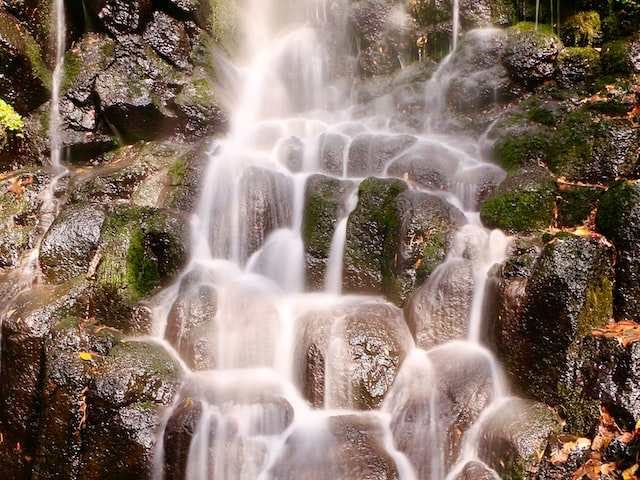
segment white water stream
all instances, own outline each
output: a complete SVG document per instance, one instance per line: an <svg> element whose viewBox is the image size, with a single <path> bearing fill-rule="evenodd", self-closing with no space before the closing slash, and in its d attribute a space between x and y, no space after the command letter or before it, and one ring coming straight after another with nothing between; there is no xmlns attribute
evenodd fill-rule
<svg viewBox="0 0 640 480"><path fill-rule="evenodd" d="M464 262L472 271L470 310L460 337L424 350L416 346L401 310L380 297L342 296L342 265L348 217L358 202L353 186L345 195L342 218L337 218L323 292L309 292L305 282L305 261L302 235L305 183L316 172L359 185L363 176L349 175L348 148L358 135L384 136L398 134L388 126L389 112L377 111L375 116L356 116L343 81L328 69L331 56L348 54L344 41L339 52L329 52L327 45L340 42L335 19L346 16L343 3L305 0L284 8L279 0L246 1L247 43L228 75L234 115L229 136L213 145L200 204L192 224L192 259L180 282L163 294L164 303L156 309L154 331L161 340L169 337L190 368L182 390L166 417L155 460L155 478L217 479L338 479L383 478L453 480L468 462L479 462L475 446L484 429L483 414L510 404L500 370L491 353L480 345L483 305L489 268L503 259L507 241L502 233L482 228L478 216L473 169L484 164L477 141L437 132L437 124L427 121L431 131L417 135L416 146L440 153L453 177L464 179L449 191L430 191L463 211L468 223L459 231L447 258L430 277L425 288L442 291L441 279ZM397 374L380 407L364 410L354 389L353 323L360 322L363 336L370 323L373 333L366 348L375 349L378 324L403 353L403 363L389 370ZM170 426L188 410L197 416L181 467L166 465ZM341 165L329 173L321 147L326 132L346 141L335 158ZM193 329L171 326L181 308L190 312L211 310L209 319ZM434 109L443 104L439 81L429 82L428 105ZM283 153L293 138L302 150L295 168ZM368 165L373 174L382 176L393 157L378 165ZM329 7L343 9L336 13L328 19ZM457 17L454 24L454 46L458 25Z"/></svg>

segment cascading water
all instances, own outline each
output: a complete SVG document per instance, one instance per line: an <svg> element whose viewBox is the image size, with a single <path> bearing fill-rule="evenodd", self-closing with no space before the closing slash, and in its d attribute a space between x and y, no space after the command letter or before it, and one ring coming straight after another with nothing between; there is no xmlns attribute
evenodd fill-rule
<svg viewBox="0 0 640 480"><path fill-rule="evenodd" d="M366 175L383 176L400 153L359 166L351 163L349 148L358 139L396 139L385 111L362 117L346 101L349 92L327 67L328 32L327 5L319 0L306 0L286 8L276 0L255 0L247 4L247 45L229 76L234 115L230 134L212 147L201 203L193 221L191 262L178 283L162 295L163 302L155 311L157 341L172 343L189 372L172 410L167 412L155 459L156 478L225 479L353 479L357 478L452 479L470 465L481 465L486 475L499 476L480 461L475 445L498 411L517 411L517 403L509 397L492 353L480 345L483 302L488 269L503 258L507 240L499 231L489 232L478 221L475 170L484 166L477 141L435 132L421 134L399 153L430 151L454 177L450 190L411 188L444 199L465 215L446 260L431 274L422 289L434 298L419 310L431 326L451 331L438 340L431 332L409 331L404 311L379 297L340 294L347 219L356 206L358 186ZM303 228L305 186L316 172L340 181L346 190L337 219L324 286L313 293L305 283ZM464 300L450 308L448 294L461 270L470 272ZM326 138L339 139L342 146L328 151ZM396 376L389 388L377 377ZM294 161L287 153L293 143L299 154ZM182 421L184 437L170 432ZM368 396L355 390L368 381ZM442 94L431 90L430 98ZM333 1L332 8L344 7Z"/></svg>

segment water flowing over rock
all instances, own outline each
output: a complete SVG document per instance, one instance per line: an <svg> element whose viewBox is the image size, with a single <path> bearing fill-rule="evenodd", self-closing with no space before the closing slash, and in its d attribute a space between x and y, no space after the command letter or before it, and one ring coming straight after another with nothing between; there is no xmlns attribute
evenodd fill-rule
<svg viewBox="0 0 640 480"><path fill-rule="evenodd" d="M637 465L638 375L637 277L636 182L640 175L640 97L638 91L638 5L634 2L552 2L496 0L303 0L0 0L0 363L0 476L26 480L47 478L176 480L335 479L451 480L576 477L590 467L612 470L611 478L627 478Z"/></svg>

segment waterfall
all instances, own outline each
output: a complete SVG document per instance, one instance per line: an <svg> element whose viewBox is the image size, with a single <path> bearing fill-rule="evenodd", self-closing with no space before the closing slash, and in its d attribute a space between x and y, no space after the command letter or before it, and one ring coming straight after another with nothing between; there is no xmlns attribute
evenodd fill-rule
<svg viewBox="0 0 640 480"><path fill-rule="evenodd" d="M480 343L488 269L503 260L507 239L500 231L488 232L478 221L477 172L485 166L478 141L437 130L437 122L426 121L431 131L403 136L390 127L388 111L367 113L335 99L349 98L349 90L328 64L333 55L347 55L345 45L330 53L341 23L331 20L327 2L307 0L285 9L277 0L254 0L247 7L247 43L233 64L232 83L226 86L234 101L231 131L212 146L203 191L192 225L191 260L180 281L161 296L163 303L156 311L154 332L163 337L173 305L183 295L204 298L217 306L213 318L204 318L192 336L180 338L180 346L191 341L191 352L204 342L207 369L190 361L185 384L165 419L165 429L189 413L195 419L181 474L190 479L335 479L374 478L431 479L449 478L468 462L482 463L475 448L484 427L482 414L503 404L509 397L497 361ZM455 180L439 189L419 186L406 174L407 198L416 193L460 212L461 224L447 258L436 268L422 288L445 300L450 275L465 275L464 300L452 307L461 313L456 335L423 345L408 328L406 312L378 295L342 295L343 258L349 222L359 203L354 189L369 177L391 175L390 164L414 155L432 156ZM314 173L349 184L340 202L326 267L324 291L310 291L304 280L305 261L304 240L305 186ZM155 480L165 478L164 451L171 448L166 430L160 433L155 461ZM436 325L452 321L441 316L452 310L433 301L424 310ZM446 90L444 74L436 73L428 88L436 106ZM458 44L458 0L454 4L453 52ZM292 143L301 154L293 160L282 152ZM366 151L364 165L355 165L354 152ZM464 421L452 414L454 408L469 408ZM331 8L345 8L341 2L331 2ZM436 107L425 115L442 115Z"/></svg>

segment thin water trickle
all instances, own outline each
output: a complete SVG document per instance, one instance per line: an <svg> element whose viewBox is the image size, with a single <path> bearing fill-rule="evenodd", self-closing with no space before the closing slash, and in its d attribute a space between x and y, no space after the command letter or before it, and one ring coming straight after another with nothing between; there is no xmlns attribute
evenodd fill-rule
<svg viewBox="0 0 640 480"><path fill-rule="evenodd" d="M352 471L367 475L371 460L344 452L366 451L375 456L377 468L387 468L403 480L445 478L462 461L478 457L466 432L460 439L449 434L459 426L449 412L453 404L470 409L468 424L459 427L470 432L481 413L507 394L496 360L480 344L483 303L489 269L503 259L507 237L483 228L478 219L478 171L488 178L499 178L504 172L483 162L479 140L441 132L437 121L444 112L443 98L450 78L455 75L453 58L457 50L459 5L453 0L452 51L428 84L427 132L402 136L389 128L388 101L379 102L378 111L364 116L341 99L349 98L349 86L328 67L332 56L350 54L344 50L330 53L328 37L342 35L329 17L329 4L320 0L305 0L284 12L279 1L249 1L246 30L250 35L237 61L222 78L234 79L227 88L234 107L230 133L213 146L200 204L192 222L191 260L179 283L163 292L154 311L154 333L167 335L173 303L189 297L216 308L193 332L180 332L176 354L197 351L192 357L182 359L189 373L175 404L167 413L164 429L169 429L182 409L195 408L199 413L185 461L185 478L199 480L325 478L353 480ZM416 157L437 165L453 179L428 189L406 176L407 188L444 200L466 224L457 232L449 255L429 278L435 291L443 291L444 271L465 275L467 312L461 334L445 340L435 331L433 345L418 349L402 310L379 296L342 296L343 261L349 221L358 205L358 186L366 175L388 176L392 163ZM309 292L305 280L304 222L307 181L314 173L349 183L334 220L330 252L327 256L323 292ZM155 480L163 479L168 436L161 432L155 462ZM380 146L380 160L371 146L362 165L355 164L367 141ZM399 153L388 151L386 141L400 144ZM480 397L469 398L468 385L473 385ZM343 3L331 1L330 8L346 8ZM360 391L368 381L368 394Z"/></svg>

